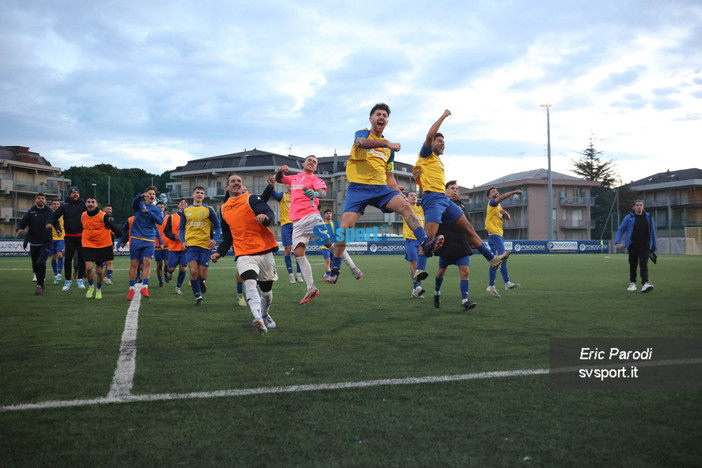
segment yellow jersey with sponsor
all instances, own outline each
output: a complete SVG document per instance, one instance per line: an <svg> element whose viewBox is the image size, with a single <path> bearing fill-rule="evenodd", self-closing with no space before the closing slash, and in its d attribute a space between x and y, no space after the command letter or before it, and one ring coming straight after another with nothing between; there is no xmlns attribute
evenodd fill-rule
<svg viewBox="0 0 702 468"><path fill-rule="evenodd" d="M427 157L423 156L430 152L432 148L426 148L423 144L418 160L413 168L413 175L419 171L419 175L414 177L423 192L432 192L445 193L445 169L440 157L432 152Z"/></svg>
<svg viewBox="0 0 702 468"><path fill-rule="evenodd" d="M60 240L64 240L65 236L65 233L63 216L62 215L59 219L60 228L61 230L61 234L59 235L55 228L52 225L52 240L55 241Z"/></svg>
<svg viewBox="0 0 702 468"><path fill-rule="evenodd" d="M286 192L285 192L279 202L279 216L280 226L285 225L291 223L289 215L290 215L291 199L291 194Z"/></svg>
<svg viewBox="0 0 702 468"><path fill-rule="evenodd" d="M223 220L228 224L232 237L233 247L237 256L242 256L259 254L277 248L278 244L273 234L268 227L267 227L255 221L256 215L250 206L249 201L250 194L246 193L238 197L234 198L230 198L221 206L221 215Z"/></svg>
<svg viewBox="0 0 702 468"><path fill-rule="evenodd" d="M503 236L503 223L501 211L502 209L501 205L492 206L489 200L486 211L486 216L485 227L489 234L493 234Z"/></svg>
<svg viewBox="0 0 702 468"><path fill-rule="evenodd" d="M212 222L210 218L211 208L207 205L190 205L185 208L182 215L185 219L185 243L189 246L205 248L209 248L209 242L211 238L211 232Z"/></svg>
<svg viewBox="0 0 702 468"><path fill-rule="evenodd" d="M355 138L362 137L369 140L386 141L382 136L378 137L373 134L367 129L357 131L347 164L346 173L348 181L352 183L358 183L370 185L387 185L386 172L394 172L394 151L386 147L366 149L358 146L355 142Z"/></svg>
<svg viewBox="0 0 702 468"><path fill-rule="evenodd" d="M325 227L327 230L330 239L334 239L335 232L337 227L336 223L332 220L333 221L325 222ZM323 249L330 249L324 245L320 247Z"/></svg>
<svg viewBox="0 0 702 468"><path fill-rule="evenodd" d="M424 212L422 206L410 206L419 220L422 227L424 227L425 221ZM405 240L412 239L416 240L416 237L413 232L409 227L403 218L403 236Z"/></svg>

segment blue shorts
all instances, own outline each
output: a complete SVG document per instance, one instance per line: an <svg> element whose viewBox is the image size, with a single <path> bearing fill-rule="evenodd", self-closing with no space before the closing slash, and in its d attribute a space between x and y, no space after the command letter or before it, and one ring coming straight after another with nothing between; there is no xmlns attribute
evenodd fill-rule
<svg viewBox="0 0 702 468"><path fill-rule="evenodd" d="M493 254L498 255L503 254L505 251L504 241L503 237L495 234L489 234L488 237L488 244Z"/></svg>
<svg viewBox="0 0 702 468"><path fill-rule="evenodd" d="M331 249L323 248L321 248L321 252L324 259L328 259L332 257L332 253Z"/></svg>
<svg viewBox="0 0 702 468"><path fill-rule="evenodd" d="M445 194L436 192L425 192L422 196L422 207L424 211L425 223L432 222L444 224L451 224L464 214L462 210L452 201Z"/></svg>
<svg viewBox="0 0 702 468"><path fill-rule="evenodd" d="M194 261L198 262L200 266L208 267L209 266L211 251L208 249L192 246L187 248L185 252L185 258L187 263Z"/></svg>
<svg viewBox="0 0 702 468"><path fill-rule="evenodd" d="M372 185L356 183L349 183L346 199L343 208L343 212L354 212L364 214L366 206L370 205L380 209L384 212L389 212L384 207L396 196L400 194L386 185Z"/></svg>
<svg viewBox="0 0 702 468"><path fill-rule="evenodd" d="M51 244L50 256L52 256L58 253L62 253L64 250L65 245L65 241L63 240L53 240Z"/></svg>
<svg viewBox="0 0 702 468"><path fill-rule="evenodd" d="M405 259L409 262L418 261L418 249L420 245L419 241L415 239L405 239Z"/></svg>
<svg viewBox="0 0 702 468"><path fill-rule="evenodd" d="M185 251L169 251L168 264L170 268L175 268L177 264L184 267L188 265L185 257Z"/></svg>
<svg viewBox="0 0 702 468"><path fill-rule="evenodd" d="M293 223L289 223L282 226L281 227L281 232L282 242L283 246L292 246Z"/></svg>
<svg viewBox="0 0 702 468"><path fill-rule="evenodd" d="M130 238L130 259L132 260L136 259L140 260L140 264L142 259L147 257L152 258L154 254L155 248L155 241L147 241L140 239L134 238Z"/></svg>
<svg viewBox="0 0 702 468"><path fill-rule="evenodd" d="M157 262L165 260L168 261L168 256L169 252L168 249L155 249L154 258L155 261Z"/></svg>
<svg viewBox="0 0 702 468"><path fill-rule="evenodd" d="M460 256L462 257L454 256L440 256L439 259L439 269L446 269L449 265L464 266L470 266L470 256Z"/></svg>

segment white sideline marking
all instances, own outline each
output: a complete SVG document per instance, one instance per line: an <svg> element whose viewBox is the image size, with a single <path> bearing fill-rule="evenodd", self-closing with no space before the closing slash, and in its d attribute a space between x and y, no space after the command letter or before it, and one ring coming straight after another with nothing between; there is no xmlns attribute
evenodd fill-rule
<svg viewBox="0 0 702 468"><path fill-rule="evenodd" d="M549 374L550 369L526 369L522 370L483 372L479 373L439 376L432 376L409 378L388 379L322 384L316 384L224 390L207 392L176 393L112 396L101 398L78 400L50 401L43 402L11 405L0 407L0 412L40 409L75 407L119 403L183 400L270 394L293 393L308 391L316 391L361 388L384 386L405 385L503 378ZM650 362L652 363L638 363L642 367L649 367L694 364L702 364L702 358ZM575 368L552 369L552 372L572 372Z"/></svg>
<svg viewBox="0 0 702 468"><path fill-rule="evenodd" d="M117 366L113 378L110 390L106 398L111 399L124 397L128 397L131 393L136 365L136 343L138 324L138 316L142 294L140 292L142 286L135 286L136 292L129 306L125 322L125 326L121 341Z"/></svg>

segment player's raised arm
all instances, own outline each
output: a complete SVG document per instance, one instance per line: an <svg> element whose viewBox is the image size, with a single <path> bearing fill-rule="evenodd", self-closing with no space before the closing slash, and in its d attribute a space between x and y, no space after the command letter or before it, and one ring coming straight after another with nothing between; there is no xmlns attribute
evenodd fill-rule
<svg viewBox="0 0 702 468"><path fill-rule="evenodd" d="M424 144L425 148L431 148L433 143L434 138L438 132L441 125L446 118L451 115L450 110L446 109L442 115L430 128L427 134Z"/></svg>

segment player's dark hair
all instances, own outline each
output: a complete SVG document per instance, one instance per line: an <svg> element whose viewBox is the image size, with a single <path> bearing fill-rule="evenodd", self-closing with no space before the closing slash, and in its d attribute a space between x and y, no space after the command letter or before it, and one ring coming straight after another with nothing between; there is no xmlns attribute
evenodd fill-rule
<svg viewBox="0 0 702 468"><path fill-rule="evenodd" d="M437 132L433 138L433 140L434 140L439 137L445 138L444 137L443 133Z"/></svg>
<svg viewBox="0 0 702 468"><path fill-rule="evenodd" d="M445 185L445 189L447 189L451 186L453 185L457 185L457 180L450 180L452 181L448 181Z"/></svg>
<svg viewBox="0 0 702 468"><path fill-rule="evenodd" d="M193 193L198 190L203 190L201 191L205 192L205 188L201 186L195 186L192 191Z"/></svg>
<svg viewBox="0 0 702 468"><path fill-rule="evenodd" d="M163 201L159 201L155 204L158 206L159 205L164 205L165 207L165 203Z"/></svg>
<svg viewBox="0 0 702 468"><path fill-rule="evenodd" d="M381 109L379 110L383 110L387 112L388 116L390 115L390 109L388 105L384 103L376 103L378 104L374 105L370 112L370 116L372 116L376 110Z"/></svg>
<svg viewBox="0 0 702 468"><path fill-rule="evenodd" d="M327 212L332 213L332 210L328 209L327 209L322 213L326 214Z"/></svg>
<svg viewBox="0 0 702 468"><path fill-rule="evenodd" d="M91 199L96 201L97 202L96 198L92 196L88 196L90 197L87 197L85 201L87 202L88 200L92 200Z"/></svg>
<svg viewBox="0 0 702 468"><path fill-rule="evenodd" d="M111 207L113 206L109 203L107 203L103 205L103 209L107 207Z"/></svg>
<svg viewBox="0 0 702 468"><path fill-rule="evenodd" d="M490 194L493 189L495 189L497 188L493 186L489 188L486 193L487 198L490 198Z"/></svg>
<svg viewBox="0 0 702 468"><path fill-rule="evenodd" d="M186 198L182 198L180 199L179 199L178 203L182 202L180 201L185 201L187 204L188 200Z"/></svg>
<svg viewBox="0 0 702 468"><path fill-rule="evenodd" d="M41 196L46 197L44 193L42 192L40 192L36 194L35 198Z"/></svg>
<svg viewBox="0 0 702 468"><path fill-rule="evenodd" d="M153 190L156 194L158 191L158 190L156 186L155 186L152 185L145 188L142 193L149 192L147 191Z"/></svg>

